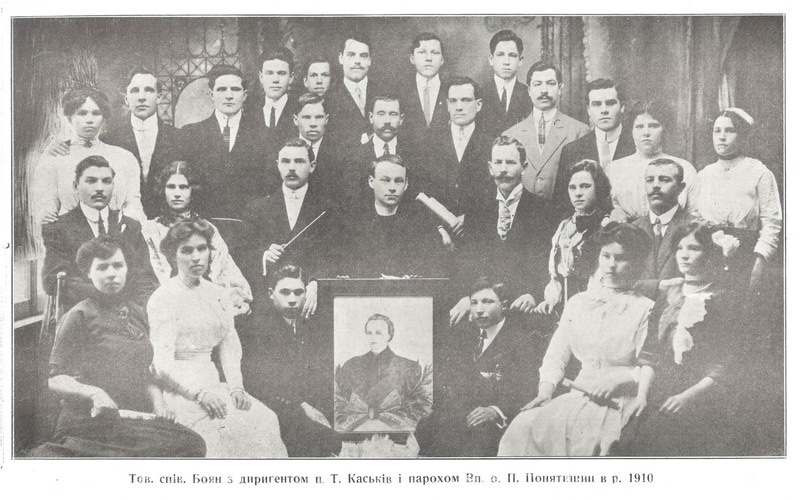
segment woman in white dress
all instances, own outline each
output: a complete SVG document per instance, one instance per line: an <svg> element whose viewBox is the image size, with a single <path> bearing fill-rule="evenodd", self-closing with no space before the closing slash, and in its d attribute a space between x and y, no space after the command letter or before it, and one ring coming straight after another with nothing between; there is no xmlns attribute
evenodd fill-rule
<svg viewBox="0 0 800 501"><path fill-rule="evenodd" d="M179 272L153 293L147 307L154 353L153 370L171 389L164 394L170 408L176 413L178 421L200 434L206 442L208 457L287 457L287 451L280 437L278 420L274 412L248 395L243 387L241 369L242 348L233 321L234 313L225 301L223 288L203 278L208 268L213 229L205 220L179 222L171 228L161 243L161 250L172 262ZM211 351L217 347L226 383L221 382L217 369L211 358Z"/></svg>
<svg viewBox="0 0 800 501"><path fill-rule="evenodd" d="M651 367L637 365L638 356L645 340L652 301L634 292L633 286L651 246L651 239L645 230L629 224L611 222L594 236L601 247L598 262L599 282L569 300L543 360L537 397L525 406L509 426L499 445L499 456L574 456L607 455L612 445L619 439L622 429L632 415L639 415L645 407L653 371ZM565 368L573 355L581 364L581 371L573 383L564 379ZM558 384L570 385L572 391L553 398Z"/></svg>
<svg viewBox="0 0 800 501"><path fill-rule="evenodd" d="M146 219L140 198L140 166L134 155L125 149L104 143L98 139L104 122L110 114L110 105L106 95L93 87L83 87L70 90L62 98L63 112L71 125L68 138L42 155L36 167L34 177L34 209L38 222L42 224L53 222L60 215L67 213L78 205L78 199L74 188L75 170L78 163L89 156L98 155L106 159L114 172L114 188L109 207L113 210L122 210L125 215L143 223Z"/></svg>
<svg viewBox="0 0 800 501"><path fill-rule="evenodd" d="M183 161L173 161L159 174L156 186L157 193L161 200L162 211L159 216L142 224L142 233L149 249L151 265L162 286L173 276L173 269L167 256L160 250L160 246L170 227L180 222L200 219L200 215L192 210L193 199L199 188L198 176L190 165ZM249 313L252 296L250 286L231 256L227 245L213 224L208 223L214 231L210 243L211 254L207 277L212 282L224 288L228 298L238 315Z"/></svg>
<svg viewBox="0 0 800 501"><path fill-rule="evenodd" d="M753 118L743 110L729 107L716 118L713 129L713 141L718 160L700 171L696 181L688 190L687 210L740 240L741 244L731 269L740 279L738 284L755 288L760 284L768 261L776 252L780 244L779 236L782 226L782 211L778 187L773 173L761 162L745 155L746 141L755 124Z"/></svg>

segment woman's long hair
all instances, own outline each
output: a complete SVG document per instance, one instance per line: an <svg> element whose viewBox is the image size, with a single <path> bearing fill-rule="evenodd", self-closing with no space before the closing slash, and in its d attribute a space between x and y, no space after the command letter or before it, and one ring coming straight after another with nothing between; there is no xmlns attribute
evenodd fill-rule
<svg viewBox="0 0 800 501"><path fill-rule="evenodd" d="M589 159L585 159L578 162L570 168L569 173L568 182L574 174L584 171L589 173L594 181L596 204L596 209L601 211L606 214L610 213L613 207L611 200L611 184L603 169L598 162Z"/></svg>
<svg viewBox="0 0 800 501"><path fill-rule="evenodd" d="M188 219L200 219L201 217L191 208L197 206L196 202L198 197L202 196L202 182L201 175L188 163L184 161L173 161L165 167L163 171L159 173L154 189L156 195L160 201L161 211L156 221L168 227L175 223L179 219L175 213L170 207L165 194L165 187L171 177L177 174L185 176L191 188L191 197L188 209L190 215Z"/></svg>

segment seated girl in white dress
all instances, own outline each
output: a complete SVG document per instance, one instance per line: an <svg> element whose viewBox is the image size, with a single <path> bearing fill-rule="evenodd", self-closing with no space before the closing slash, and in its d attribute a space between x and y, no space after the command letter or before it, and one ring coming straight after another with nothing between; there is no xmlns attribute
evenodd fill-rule
<svg viewBox="0 0 800 501"><path fill-rule="evenodd" d="M651 247L651 239L645 230L629 224L611 222L594 236L601 249L598 261L599 283L591 284L587 290L572 297L567 304L543 360L537 397L525 406L509 426L499 445L499 456L574 456L607 455L612 445L619 439L622 429L632 415L639 415L645 407L653 370L650 366L637 366L637 359L646 337L652 301L634 292L633 287ZM565 368L573 355L581 364L581 371L573 383L564 379ZM559 383L571 387L571 391L553 399L553 395Z"/></svg>
<svg viewBox="0 0 800 501"><path fill-rule="evenodd" d="M176 413L178 421L200 434L206 442L207 457L287 457L287 451L280 437L278 420L274 412L248 395L243 387L241 369L242 348L233 321L234 313L224 297L224 289L203 278L208 268L214 229L203 219L176 223L161 242L161 250L177 269L177 274L153 293L147 308L151 329L151 340L154 352L153 371L172 389L164 395L170 408ZM227 382L221 382L217 368L210 358L213 348L218 348L222 371Z"/></svg>

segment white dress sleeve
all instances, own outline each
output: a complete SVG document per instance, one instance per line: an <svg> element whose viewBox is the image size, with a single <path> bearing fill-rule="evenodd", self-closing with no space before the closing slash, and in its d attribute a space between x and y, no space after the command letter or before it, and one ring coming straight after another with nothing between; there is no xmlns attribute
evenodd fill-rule
<svg viewBox="0 0 800 501"><path fill-rule="evenodd" d="M764 167L764 172L759 178L756 188L756 194L759 206L759 214L761 227L758 240L755 246L755 251L768 259L774 254L779 245L779 236L782 226L782 211L777 183L773 174L770 170Z"/></svg>

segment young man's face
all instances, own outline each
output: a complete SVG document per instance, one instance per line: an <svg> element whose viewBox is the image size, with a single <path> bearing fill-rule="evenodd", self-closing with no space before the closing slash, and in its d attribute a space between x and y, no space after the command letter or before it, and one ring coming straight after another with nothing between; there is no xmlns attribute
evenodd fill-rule
<svg viewBox="0 0 800 501"><path fill-rule="evenodd" d="M665 165L647 165L645 169L645 188L649 204L653 212L660 215L678 205L678 199L686 184L679 180L679 171L677 166L673 164L667 164Z"/></svg>
<svg viewBox="0 0 800 501"><path fill-rule="evenodd" d="M529 94L533 102L534 107L542 111L547 111L556 107L561 91L561 85L558 81L555 70L551 69L541 71L537 71L532 73L529 85Z"/></svg>
<svg viewBox="0 0 800 501"><path fill-rule="evenodd" d="M305 286L302 280L295 278L287 277L279 280L274 287L268 290L269 297L278 313L285 318L294 319L300 315L305 301Z"/></svg>
<svg viewBox="0 0 800 501"><path fill-rule="evenodd" d="M475 88L470 84L456 85L450 86L448 93L448 110L451 122L460 126L465 126L474 122L478 113L482 106L482 101L475 98Z"/></svg>
<svg viewBox="0 0 800 501"><path fill-rule="evenodd" d="M506 196L521 183L522 173L525 166L521 163L520 154L515 145L499 145L493 147L491 153L491 159L489 162L489 171L499 190Z"/></svg>
<svg viewBox="0 0 800 501"><path fill-rule="evenodd" d="M215 82L211 94L216 110L227 116L232 116L240 111L246 98L247 93L244 88L242 80L239 76L230 74L219 76Z"/></svg>
<svg viewBox="0 0 800 501"><path fill-rule="evenodd" d="M344 77L349 80L355 82L360 82L367 75L371 62L371 58L369 46L363 43L352 39L348 39L345 44L344 51L339 54L339 62L342 66Z"/></svg>
<svg viewBox="0 0 800 501"><path fill-rule="evenodd" d="M92 98L87 98L83 104L68 118L75 134L82 139L91 140L97 136L104 120L102 113L99 107Z"/></svg>
<svg viewBox="0 0 800 501"><path fill-rule="evenodd" d="M368 115L373 128L374 133L384 141L389 142L397 136L399 128L402 125L404 116L400 112L400 102L395 100L391 101L376 100L374 104L373 111Z"/></svg>
<svg viewBox="0 0 800 501"><path fill-rule="evenodd" d="M88 206L97 210L101 210L109 204L113 192L114 184L114 173L110 167L103 167L91 166L84 170L75 184L75 188L78 195L79 200Z"/></svg>
<svg viewBox="0 0 800 501"><path fill-rule="evenodd" d="M495 325L501 321L504 317L504 312L502 303L495 291L491 287L474 293L470 297L470 315L473 322L480 328L484 329Z"/></svg>
<svg viewBox="0 0 800 501"><path fill-rule="evenodd" d="M588 97L588 105L587 110L592 123L597 129L607 132L613 130L620 124L624 107L618 98L617 89L613 88L596 89L589 92Z"/></svg>
<svg viewBox="0 0 800 501"><path fill-rule="evenodd" d="M377 164L375 168L375 175L369 177L369 186L373 189L375 201L379 206L386 208L392 208L397 207L407 187L406 169L404 167L388 161L382 161Z"/></svg>
<svg viewBox="0 0 800 501"><path fill-rule="evenodd" d="M431 78L438 74L444 62L441 45L441 42L437 40L423 40L418 47L414 49L410 57L410 61L415 66L417 73L426 78Z"/></svg>
<svg viewBox="0 0 800 501"><path fill-rule="evenodd" d="M294 122L298 129L300 136L312 143L318 141L324 135L326 126L328 121L328 116L325 112L324 107L322 103L306 104L294 117Z"/></svg>
<svg viewBox="0 0 800 501"><path fill-rule="evenodd" d="M151 74L135 74L127 86L126 91L125 101L130 110L133 115L142 120L146 120L155 114L157 110L158 91L157 93L158 83L157 78Z"/></svg>
<svg viewBox="0 0 800 501"><path fill-rule="evenodd" d="M259 73L259 78L265 93L266 97L274 101L279 99L288 92L289 86L293 79L288 62L278 59L272 59L264 62Z"/></svg>
<svg viewBox="0 0 800 501"><path fill-rule="evenodd" d="M489 57L489 64L491 65L496 76L506 81L510 80L516 76L522 57L517 45L514 41L502 41L497 44L494 51Z"/></svg>
<svg viewBox="0 0 800 501"><path fill-rule="evenodd" d="M286 146L280 150L277 162L279 171L284 185L291 190L295 190L301 188L307 184L310 175L314 170L315 164L309 160L309 155L306 147Z"/></svg>
<svg viewBox="0 0 800 501"><path fill-rule="evenodd" d="M304 85L309 92L322 96L326 94L330 87L331 81L331 71L330 64L326 62L317 62L310 64L307 73L304 79Z"/></svg>

